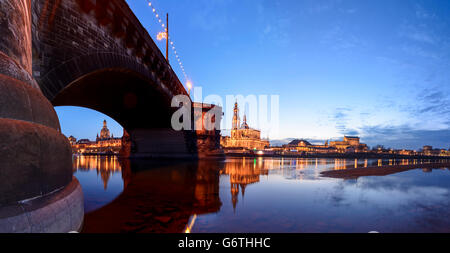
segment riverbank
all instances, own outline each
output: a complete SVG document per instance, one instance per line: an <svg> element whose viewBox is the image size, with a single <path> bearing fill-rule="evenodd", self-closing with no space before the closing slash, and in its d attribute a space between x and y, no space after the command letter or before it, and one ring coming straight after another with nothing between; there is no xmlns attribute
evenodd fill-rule
<svg viewBox="0 0 450 253"><path fill-rule="evenodd" d="M352 179L365 176L384 176L388 175L402 172L414 169L422 168L423 169L450 168L450 161L443 163L430 163L407 165L401 165L385 166L379 167L375 166L363 168L357 168L341 170L333 170L321 172L322 177L336 178L347 179Z"/></svg>
<svg viewBox="0 0 450 253"><path fill-rule="evenodd" d="M114 156L118 157L121 155L117 153L73 153L73 155L84 156L102 156L107 157Z"/></svg>
<svg viewBox="0 0 450 253"><path fill-rule="evenodd" d="M405 159L428 160L447 160L450 164L450 157L440 156L407 155L389 154L365 153L338 153L316 154L268 154L246 153L225 153L225 157L232 157L243 158L241 157L252 158L264 157L271 158L318 158L341 159Z"/></svg>

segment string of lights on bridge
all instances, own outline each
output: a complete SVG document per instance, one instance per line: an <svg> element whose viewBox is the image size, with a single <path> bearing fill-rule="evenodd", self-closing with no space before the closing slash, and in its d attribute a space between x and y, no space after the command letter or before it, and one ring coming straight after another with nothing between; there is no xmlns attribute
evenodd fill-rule
<svg viewBox="0 0 450 253"><path fill-rule="evenodd" d="M188 78L182 61L176 49L175 44L169 35L167 39L167 30L167 29L166 25L162 19L161 20L161 16L156 9L154 5L151 0L146 0L154 15L158 22L164 30L164 32L160 32L157 36L157 40L161 40L166 39L169 41L169 44L172 49L172 50L181 69L183 74L186 81L186 85L190 91L191 87L192 89L192 84L190 80Z"/></svg>

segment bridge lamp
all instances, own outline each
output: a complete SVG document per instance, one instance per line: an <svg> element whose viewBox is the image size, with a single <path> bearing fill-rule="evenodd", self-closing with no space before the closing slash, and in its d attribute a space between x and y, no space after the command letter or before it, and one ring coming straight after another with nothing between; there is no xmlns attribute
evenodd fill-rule
<svg viewBox="0 0 450 253"><path fill-rule="evenodd" d="M157 34L157 40L160 41L164 39L167 39L167 33L165 32L161 32Z"/></svg>
<svg viewBox="0 0 450 253"><path fill-rule="evenodd" d="M191 81L187 81L186 85L188 89L189 94L190 96L190 92L192 88L192 82Z"/></svg>

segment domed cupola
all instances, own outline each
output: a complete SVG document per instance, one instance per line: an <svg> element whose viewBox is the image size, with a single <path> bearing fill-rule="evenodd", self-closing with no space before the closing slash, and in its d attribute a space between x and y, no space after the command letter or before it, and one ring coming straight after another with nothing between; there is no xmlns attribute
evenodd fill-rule
<svg viewBox="0 0 450 253"><path fill-rule="evenodd" d="M100 139L110 139L110 132L107 126L107 123L105 119L103 123L103 128L101 130L100 135Z"/></svg>

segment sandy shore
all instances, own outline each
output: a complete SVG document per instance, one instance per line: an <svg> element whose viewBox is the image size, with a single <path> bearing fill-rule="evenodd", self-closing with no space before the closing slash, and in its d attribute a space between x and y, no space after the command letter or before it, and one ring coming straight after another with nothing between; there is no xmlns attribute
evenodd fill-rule
<svg viewBox="0 0 450 253"><path fill-rule="evenodd" d="M321 172L321 176L326 177L335 178L352 179L364 176L384 176L414 169L423 168L450 168L450 161L445 163L431 163L425 164L403 165L398 165L377 167L355 168L351 169L341 170L333 170Z"/></svg>

